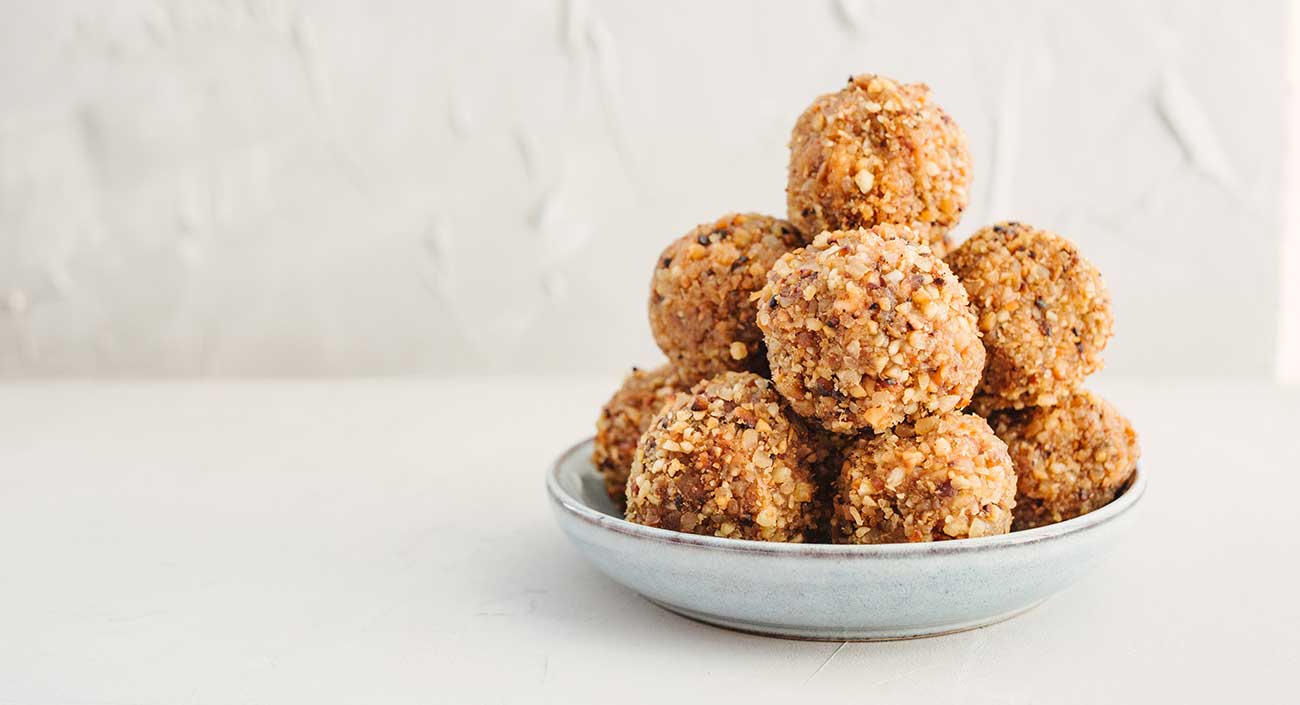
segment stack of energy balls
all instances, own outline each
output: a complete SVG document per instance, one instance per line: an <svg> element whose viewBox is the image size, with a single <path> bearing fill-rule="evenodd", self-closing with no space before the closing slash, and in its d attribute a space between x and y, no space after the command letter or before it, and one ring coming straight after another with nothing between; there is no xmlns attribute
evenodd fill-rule
<svg viewBox="0 0 1300 705"><path fill-rule="evenodd" d="M819 98L798 118L790 142L788 221L758 214L731 214L696 228L667 246L654 265L649 302L650 329L669 362L653 370L633 370L598 418L593 460L629 521L683 532L764 541L858 543L917 542L987 536L1057 522L1090 512L1111 501L1135 471L1139 448L1131 424L1108 403L1081 387L1086 376L1099 369L1113 327L1109 298L1098 271L1061 236L1012 221L980 229L955 249L948 236L968 203L971 163L964 134L921 84L903 84L878 75L860 75L839 91Z"/></svg>

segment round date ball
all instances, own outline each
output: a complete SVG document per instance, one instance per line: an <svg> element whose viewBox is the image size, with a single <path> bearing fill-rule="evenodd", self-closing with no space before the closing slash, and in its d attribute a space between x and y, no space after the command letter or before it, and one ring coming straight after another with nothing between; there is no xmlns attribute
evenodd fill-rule
<svg viewBox="0 0 1300 705"><path fill-rule="evenodd" d="M750 297L763 286L766 273L777 258L804 243L802 236L790 223L760 214L735 214L698 227L669 245L660 255L651 282L649 318L654 339L686 380L693 382L726 371L751 371L765 374L766 362L761 333L755 323L755 307Z"/></svg>
<svg viewBox="0 0 1300 705"><path fill-rule="evenodd" d="M925 247L912 244L906 226L878 225L869 230L821 233L811 246L783 256L773 267L758 298L758 324L764 333L773 382L799 415L817 420L825 429L839 433L887 430L898 423L966 407L979 381L985 357L965 290L945 264Z"/></svg>
<svg viewBox="0 0 1300 705"><path fill-rule="evenodd" d="M978 411L1031 406L1052 406L1079 388L1085 377L1103 367L1102 352L1112 334L1113 321L1110 299L1098 270L1083 257L1072 243L1061 236L1017 222L1002 222L978 231L946 257L946 262L965 286L975 312L988 358L983 379L975 397Z"/></svg>
<svg viewBox="0 0 1300 705"><path fill-rule="evenodd" d="M627 487L627 519L635 523L690 533L761 541L802 542L815 535L820 515L813 469L816 453L802 424L784 411L770 381L748 372L729 372L701 382L676 398L658 414L639 441Z"/></svg>
<svg viewBox="0 0 1300 705"><path fill-rule="evenodd" d="M848 451L836 485L831 534L835 543L868 544L936 541L1007 533L1011 528L1017 480L1007 448L982 418L956 411L901 425L888 432L858 442Z"/></svg>
<svg viewBox="0 0 1300 705"><path fill-rule="evenodd" d="M676 372L669 364L652 370L633 369L602 409L596 424L592 461L604 479L607 492L616 505L624 507L626 485L637 443L655 415L676 393L685 390Z"/></svg>
<svg viewBox="0 0 1300 705"><path fill-rule="evenodd" d="M817 98L798 119L791 135L787 193L788 218L809 237L826 230L849 230L883 223L908 224L919 241L942 247L944 235L957 223L968 202L971 179L971 161L965 136L955 122L934 102L925 84L904 84L882 76L865 74L852 77L844 89Z"/></svg>
<svg viewBox="0 0 1300 705"><path fill-rule="evenodd" d="M1084 515L1109 503L1134 473L1140 452L1135 432L1129 421L1106 401L1086 390L1061 400L1056 406L996 412L988 419L994 431L1006 442L1019 479L1015 523L1016 529L1028 529Z"/></svg>

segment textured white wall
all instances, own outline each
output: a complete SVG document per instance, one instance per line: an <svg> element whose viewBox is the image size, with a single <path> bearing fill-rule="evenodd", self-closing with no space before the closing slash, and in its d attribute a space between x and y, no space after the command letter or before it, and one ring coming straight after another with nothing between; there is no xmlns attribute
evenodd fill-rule
<svg viewBox="0 0 1300 705"><path fill-rule="evenodd" d="M875 71L928 83L970 136L977 171L973 199L959 236L995 218L1017 217L1075 238L1106 275L1118 311L1117 337L1108 353L1112 373L1268 376L1279 368L1279 270L1286 2L1190 3L681 2L231 3L133 0L119 3L3 2L0 30L0 374L361 374L479 370L608 370L658 359L642 311L651 263L668 239L731 209L782 213L786 140L794 118L816 93L837 89L850 72Z"/></svg>
<svg viewBox="0 0 1300 705"><path fill-rule="evenodd" d="M1300 0L1293 0L1290 4L1288 55L1287 90L1289 109L1286 114L1287 148L1283 167L1282 196L1279 203L1282 232L1280 333L1277 372L1282 381L1293 384L1300 384Z"/></svg>

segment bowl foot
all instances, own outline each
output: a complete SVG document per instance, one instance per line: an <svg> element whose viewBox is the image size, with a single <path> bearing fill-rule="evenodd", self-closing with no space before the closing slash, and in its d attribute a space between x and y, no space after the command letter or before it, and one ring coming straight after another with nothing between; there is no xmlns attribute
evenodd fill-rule
<svg viewBox="0 0 1300 705"><path fill-rule="evenodd" d="M806 641L857 642L893 641L935 637L965 632L1003 622L1025 613L1042 603L1046 598L1012 611L972 621L903 627L871 628L835 628L774 624L735 620L724 617L699 612L646 597L647 601L675 614L697 622L746 634Z"/></svg>

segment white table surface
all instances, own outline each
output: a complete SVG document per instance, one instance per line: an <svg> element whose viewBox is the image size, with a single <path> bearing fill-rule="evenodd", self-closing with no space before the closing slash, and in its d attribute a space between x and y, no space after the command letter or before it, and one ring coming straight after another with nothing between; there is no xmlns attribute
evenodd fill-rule
<svg viewBox="0 0 1300 705"><path fill-rule="evenodd" d="M19 383L0 389L0 704L572 702L687 702L773 696L788 691L849 696L860 702L1277 702L1293 696L1295 671L1300 664L1300 587L1296 586L1300 519L1300 393L1255 385L1109 382L1100 389L1132 418L1141 435L1150 488L1129 539L1089 577L1022 617L986 629L935 639L875 644L798 642L742 635L700 625L659 610L588 567L555 527L544 499L543 471L557 452L586 434L614 379L185 383Z"/></svg>

